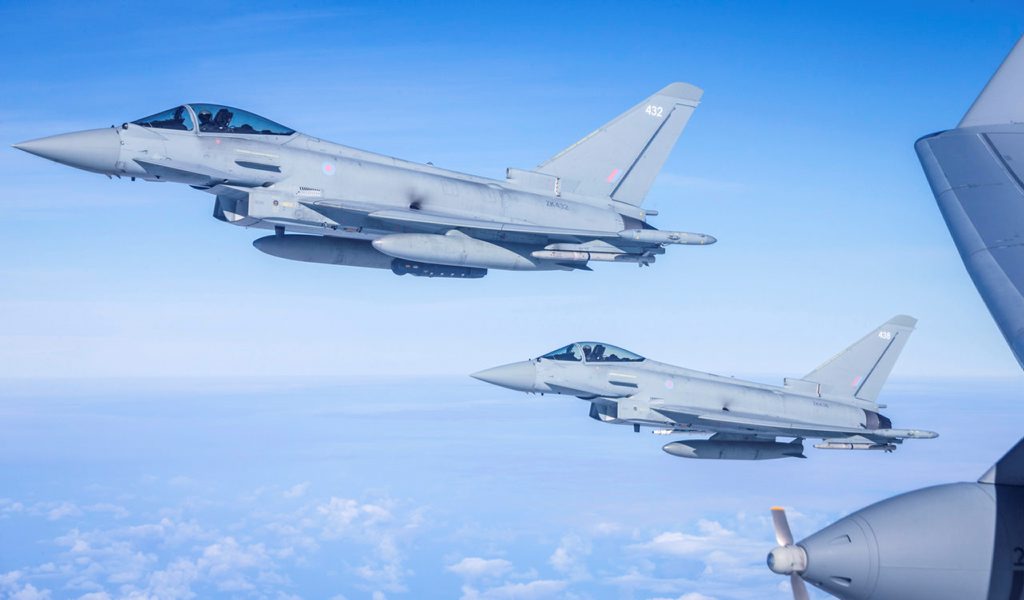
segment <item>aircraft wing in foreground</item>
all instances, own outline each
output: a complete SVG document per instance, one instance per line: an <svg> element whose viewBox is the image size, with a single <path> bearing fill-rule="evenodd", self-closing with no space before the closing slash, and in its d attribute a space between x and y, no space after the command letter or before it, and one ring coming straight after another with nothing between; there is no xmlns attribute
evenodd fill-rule
<svg viewBox="0 0 1024 600"><path fill-rule="evenodd" d="M853 513L796 543L781 508L772 509L779 546L768 555L768 567L790 578L796 600L807 598L805 581L843 600L860 600L900 598L1014 600L1024 597L1024 438L976 482L955 483L924 488L883 500ZM1024 38L1020 39L956 128L921 138L915 146L937 201L970 276L1017 359L1024 367L1024 191L1020 178L1024 173L1020 163L1024 153Z"/></svg>

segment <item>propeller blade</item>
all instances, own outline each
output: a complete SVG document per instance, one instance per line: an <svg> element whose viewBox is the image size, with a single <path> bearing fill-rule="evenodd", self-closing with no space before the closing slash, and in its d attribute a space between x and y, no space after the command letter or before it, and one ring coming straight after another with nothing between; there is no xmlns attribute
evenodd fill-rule
<svg viewBox="0 0 1024 600"><path fill-rule="evenodd" d="M804 581L798 574L794 573L790 575L790 581L793 594L794 600L810 600L810 598Z"/></svg>
<svg viewBox="0 0 1024 600"><path fill-rule="evenodd" d="M781 546L789 546L794 544L794 540L783 507L772 507L771 512L777 543Z"/></svg>

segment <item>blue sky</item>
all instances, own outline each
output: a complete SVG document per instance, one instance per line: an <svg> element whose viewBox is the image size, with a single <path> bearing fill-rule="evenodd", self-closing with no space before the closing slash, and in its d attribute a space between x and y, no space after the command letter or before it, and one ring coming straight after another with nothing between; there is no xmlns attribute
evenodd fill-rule
<svg viewBox="0 0 1024 600"><path fill-rule="evenodd" d="M199 595L418 596L437 588L443 597L576 597L756 598L779 583L760 564L768 543L763 508L780 501L804 512L793 525L806 532L855 507L921 483L973 477L1014 441L1021 375L960 263L911 148L918 136L954 125L1021 32L1024 8L1012 2L686 3L515 5L213 3L202 5L0 3L0 172L5 182L0 260L0 365L2 540L0 595L50 589L52 597L143 592L162 582ZM507 166L532 167L668 82L679 80L704 87L705 97L647 200L659 227L711 233L721 241L710 248L676 248L650 269L604 264L591 273L493 273L479 281L435 281L273 259L249 246L259 234L214 221L209 196L181 186L118 181L61 167L7 147L16 141L128 121L191 100L240 106L310 134L364 149L498 178ZM696 464L663 455L658 439L592 423L578 401L526 399L465 378L467 372L543 353L574 339L602 339L669 363L772 381L803 373L897 312L921 319L887 390L895 422L944 432L890 456L814 453L811 460L760 464ZM93 551L88 562L74 552L79 540Z"/></svg>
<svg viewBox="0 0 1024 600"><path fill-rule="evenodd" d="M953 3L786 5L780 8L728 3L661 4L487 8L472 5L350 6L211 5L190 19L185 8L143 9L130 5L88 7L70 3L29 10L14 4L0 9L0 32L11 59L0 65L0 138L5 144L50 134L123 122L191 99L243 106L306 132L349 145L500 178L506 166L532 167L670 80L686 80L706 88L705 98L648 199L660 227L712 233L721 242L708 248L677 248L651 269L601 264L595 273L501 273L468 284L389 277L386 273L277 261L249 247L258 234L212 220L210 196L179 186L118 181L70 170L11 149L0 152L6 214L3 313L12 316L0 350L0 376L222 376L224 355L245 355L230 366L237 375L456 375L545 351L576 338L602 338L660 359L718 372L802 373L892 314L913 313L922 324L899 369L911 375L1011 376L1017 369L959 263L911 147L917 136L955 124L1019 32L1020 6Z"/></svg>

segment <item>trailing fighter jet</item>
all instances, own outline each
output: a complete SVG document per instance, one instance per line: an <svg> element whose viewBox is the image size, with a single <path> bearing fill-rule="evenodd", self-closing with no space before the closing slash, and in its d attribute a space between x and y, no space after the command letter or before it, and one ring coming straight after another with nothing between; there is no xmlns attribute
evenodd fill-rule
<svg viewBox="0 0 1024 600"><path fill-rule="evenodd" d="M182 183L215 196L213 216L234 225L274 230L274 235L255 240L254 246L267 254L300 261L389 269L395 273L434 277L478 278L492 270L590 270L590 262L620 262L649 266L668 244L703 245L716 242L713 236L655 229L646 219L658 213L641 207L649 189L700 100L702 89L674 82L532 170L509 168L500 181L405 161L320 140L251 113L222 105L187 104L116 127L63 134L15 144L16 148L76 168L116 177Z"/></svg>
<svg viewBox="0 0 1024 600"><path fill-rule="evenodd" d="M801 379L786 379L782 388L714 375L656 362L612 345L595 342L576 342L532 360L509 364L474 373L473 378L518 391L572 395L590 402L590 417L604 422L656 428L660 434L713 433L709 439L689 439L665 444L663 451L684 458L758 460L792 457L803 458L803 438L823 439L815 448L893 451L904 439L924 439L938 437L933 431L893 429L891 420L879 412L884 406L875 401L917 321L911 317L900 315L893 318ZM777 442L778 436L796 438L789 442Z"/></svg>

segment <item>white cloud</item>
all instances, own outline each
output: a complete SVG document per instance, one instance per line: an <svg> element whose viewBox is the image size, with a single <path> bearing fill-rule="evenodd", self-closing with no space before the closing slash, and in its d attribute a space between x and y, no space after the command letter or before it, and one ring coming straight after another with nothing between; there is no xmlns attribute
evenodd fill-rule
<svg viewBox="0 0 1024 600"><path fill-rule="evenodd" d="M317 506L317 512L325 519L324 532L325 537L340 537L352 531L353 528L368 526L391 519L391 514L389 510L381 506L370 504L361 504L355 500L335 497L331 497L328 502Z"/></svg>
<svg viewBox="0 0 1024 600"><path fill-rule="evenodd" d="M601 521L590 526L589 531L595 536L611 536L623 534L628 531L623 525L613 522Z"/></svg>
<svg viewBox="0 0 1024 600"><path fill-rule="evenodd" d="M21 502L17 502L6 498L0 498L0 513L19 513L25 511L25 506Z"/></svg>
<svg viewBox="0 0 1024 600"><path fill-rule="evenodd" d="M561 597L562 593L568 586L568 581L550 580L536 580L524 583L508 583L495 587L479 590L467 585L463 586L461 600L535 600L545 598Z"/></svg>
<svg viewBox="0 0 1024 600"><path fill-rule="evenodd" d="M291 487L283 493L283 497L287 499L295 499L300 498L305 495L309 488L310 484L309 482L302 482Z"/></svg>
<svg viewBox="0 0 1024 600"><path fill-rule="evenodd" d="M749 546L756 543L750 540L743 540L732 531L727 529L716 521L701 519L697 524L698 533L692 534L675 531L665 532L656 535L648 542L632 545L631 548L650 553L686 557L706 557L715 552Z"/></svg>
<svg viewBox="0 0 1024 600"><path fill-rule="evenodd" d="M49 520L54 521L65 517L74 516L80 516L82 513L80 509L73 503L64 501L59 504L48 511L46 515Z"/></svg>
<svg viewBox="0 0 1024 600"><path fill-rule="evenodd" d="M498 558L492 559L488 559L477 557L467 557L454 564L447 567L445 569L465 579L492 578L500 577L511 571L512 567L512 563L507 560Z"/></svg>
<svg viewBox="0 0 1024 600"><path fill-rule="evenodd" d="M10 599L13 600L48 600L51 596L50 590L40 590L36 588L31 584L25 584L25 586L11 594Z"/></svg>
<svg viewBox="0 0 1024 600"><path fill-rule="evenodd" d="M23 573L20 571L12 571L6 573L0 574L0 595L11 600L48 600L51 596L51 591L44 589L39 589L30 583L22 583Z"/></svg>
<svg viewBox="0 0 1024 600"><path fill-rule="evenodd" d="M228 535L204 547L199 556L193 559L179 558L170 561L165 568L151 572L146 579L144 588L128 588L135 596L166 598L193 598L196 594L191 587L200 582L215 586L220 592L242 592L257 589L254 580L262 580L274 567L263 544L241 544Z"/></svg>
<svg viewBox="0 0 1024 600"><path fill-rule="evenodd" d="M371 501L343 497L309 498L305 482L295 487L268 487L277 493L258 495L240 521L222 523L223 529L208 528L190 514L203 515L213 504L191 494L182 504L150 511L162 516L150 521L140 520L113 504L36 503L27 513L43 519L53 510L67 511L70 505L90 513L90 523L107 521L107 528L71 528L54 541L61 553L38 567L23 569L16 586L0 587L0 599L19 592L28 597L47 597L40 582L95 599L163 597L190 598L214 595L287 597L297 591L286 575L292 566L313 564L328 552L341 558L334 570L363 597L408 593L411 573L405 563L407 550L429 520L424 509L408 508L388 499ZM763 540L752 540L718 521L702 520L687 530L654 531L641 538L638 531L607 523L562 536L550 553L533 556L539 563L518 570L511 560L498 556L457 556L441 568L461 579L463 600L534 600L620 589L674 600L713 600L717 597L753 598L757 595L731 595L730 589L753 582L752 575L763 576ZM685 565L692 578L664 578L662 564ZM594 579L594 572L606 572L609 564L627 574ZM761 528L763 524L738 518L736 528ZM304 494L287 503L282 496L294 489ZM277 506L292 506L285 512L269 511L276 497ZM612 563L592 563L597 557Z"/></svg>
<svg viewBox="0 0 1024 600"><path fill-rule="evenodd" d="M382 504L362 503L353 499L332 497L326 502L317 504L313 512L318 519L303 523L318 526L322 538L329 541L346 540L367 544L373 552L363 564L351 570L374 591L383 591L399 593L406 591L404 580L409 573L402 565L403 558L399 548L399 541L413 534L418 530L422 517L418 511L414 511L405 519L397 519L391 507Z"/></svg>
<svg viewBox="0 0 1024 600"><path fill-rule="evenodd" d="M86 511L95 512L108 513L117 518L126 518L130 514L128 510L121 506L110 503L97 503L83 507Z"/></svg>
<svg viewBox="0 0 1024 600"><path fill-rule="evenodd" d="M559 572L567 575L575 580L590 578L584 560L592 551L591 544L577 535L568 535L563 537L560 544L549 558L549 563Z"/></svg>

